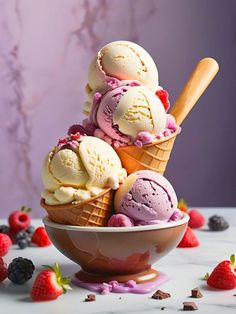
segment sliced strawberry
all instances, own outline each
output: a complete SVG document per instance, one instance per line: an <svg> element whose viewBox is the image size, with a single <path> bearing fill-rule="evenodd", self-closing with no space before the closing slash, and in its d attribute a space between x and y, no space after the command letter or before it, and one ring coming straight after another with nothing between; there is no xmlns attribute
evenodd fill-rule
<svg viewBox="0 0 236 314"><path fill-rule="evenodd" d="M196 209L193 209L188 212L188 213L190 217L190 219L188 223L189 227L194 229L201 228L205 223L205 219L203 215Z"/></svg>
<svg viewBox="0 0 236 314"><path fill-rule="evenodd" d="M187 227L186 231L182 239L178 245L177 247L180 248L185 248L198 247L200 244L196 236L193 232L191 228L189 227Z"/></svg>
<svg viewBox="0 0 236 314"><path fill-rule="evenodd" d="M36 278L31 291L31 297L33 301L47 301L57 299L61 294L66 293L67 290L71 289L70 284L70 278L68 277L62 277L62 274L59 265L56 263L54 267L48 266L45 267L48 268L39 273L37 277Z"/></svg>
<svg viewBox="0 0 236 314"><path fill-rule="evenodd" d="M230 260L225 260L218 264L210 275L207 280L208 285L218 289L234 289L236 286L236 270L235 255L231 255Z"/></svg>

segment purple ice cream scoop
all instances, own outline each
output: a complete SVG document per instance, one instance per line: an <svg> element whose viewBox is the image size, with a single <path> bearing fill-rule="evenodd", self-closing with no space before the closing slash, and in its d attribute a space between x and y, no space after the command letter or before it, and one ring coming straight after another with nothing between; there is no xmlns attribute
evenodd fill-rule
<svg viewBox="0 0 236 314"><path fill-rule="evenodd" d="M116 212L127 216L133 220L135 225L145 225L166 222L172 219L172 215L178 211L177 206L178 201L174 190L169 181L161 175L155 172L148 170L141 170L134 173L127 177L125 181L117 191L115 195L115 199L114 204Z"/></svg>

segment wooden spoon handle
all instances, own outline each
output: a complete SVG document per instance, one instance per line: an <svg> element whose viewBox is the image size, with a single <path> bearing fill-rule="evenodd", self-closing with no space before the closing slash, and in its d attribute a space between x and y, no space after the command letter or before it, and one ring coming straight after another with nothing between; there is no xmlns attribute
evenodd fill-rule
<svg viewBox="0 0 236 314"><path fill-rule="evenodd" d="M176 101L170 113L174 116L178 125L182 125L181 124L206 89L217 73L219 69L218 63L212 58L205 58L200 60L191 74L188 80L179 96Z"/></svg>

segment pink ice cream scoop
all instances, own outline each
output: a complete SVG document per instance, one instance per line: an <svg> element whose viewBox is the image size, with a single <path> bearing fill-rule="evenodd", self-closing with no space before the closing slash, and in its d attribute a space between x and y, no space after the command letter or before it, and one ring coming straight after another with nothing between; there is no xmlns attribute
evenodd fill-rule
<svg viewBox="0 0 236 314"><path fill-rule="evenodd" d="M183 215L178 215L179 211L177 208L177 198L174 189L167 179L155 172L148 170L142 170L133 173L126 178L124 182L116 193L114 203L116 213L123 214L133 220L135 225L146 225L180 219Z"/></svg>
<svg viewBox="0 0 236 314"><path fill-rule="evenodd" d="M121 86L117 88L110 91L103 96L97 109L95 114L94 115L95 110L91 110L91 114L90 115L94 124L97 124L100 129L107 135L114 140L116 140L127 144L130 140L129 136L127 136L119 131L118 126L113 123L113 115L116 109L120 99L122 95L123 95L132 87L130 86Z"/></svg>
<svg viewBox="0 0 236 314"><path fill-rule="evenodd" d="M134 226L134 224L132 220L127 216L123 214L116 214L111 216L108 222L108 227L129 227Z"/></svg>

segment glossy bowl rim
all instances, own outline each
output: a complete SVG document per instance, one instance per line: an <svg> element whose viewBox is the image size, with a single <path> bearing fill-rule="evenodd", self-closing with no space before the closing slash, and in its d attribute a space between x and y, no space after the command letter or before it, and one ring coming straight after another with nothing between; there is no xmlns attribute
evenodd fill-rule
<svg viewBox="0 0 236 314"><path fill-rule="evenodd" d="M78 231L83 232L81 231L90 232L106 232L110 233L129 232L136 232L145 231L158 230L171 228L183 225L189 221L189 216L187 213L183 212L183 218L179 220L165 223L161 224L156 224L143 226L121 227L102 227L84 226L80 226L68 225L60 224L53 222L46 215L43 219L43 222L45 226L47 226L51 227L55 229L60 229L70 231Z"/></svg>

